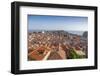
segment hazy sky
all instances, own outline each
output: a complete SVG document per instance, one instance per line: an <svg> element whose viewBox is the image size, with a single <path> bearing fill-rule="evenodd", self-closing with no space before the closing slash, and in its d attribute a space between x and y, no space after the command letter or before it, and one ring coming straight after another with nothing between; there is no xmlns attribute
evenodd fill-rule
<svg viewBox="0 0 100 76"><path fill-rule="evenodd" d="M88 17L84 17L74 16L57 16L43 15L28 15L28 29L31 30L62 30L77 31L87 31L88 29Z"/></svg>

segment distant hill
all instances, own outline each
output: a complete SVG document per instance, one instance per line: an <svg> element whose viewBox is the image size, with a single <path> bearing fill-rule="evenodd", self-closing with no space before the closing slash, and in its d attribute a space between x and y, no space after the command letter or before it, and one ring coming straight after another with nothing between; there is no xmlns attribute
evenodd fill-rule
<svg viewBox="0 0 100 76"><path fill-rule="evenodd" d="M68 34L75 35L79 35L85 38L87 38L88 34L88 32L86 31L72 31L60 30L28 30L29 33L36 32L40 32L44 31L46 33L52 33L57 35L61 34L65 35Z"/></svg>
<svg viewBox="0 0 100 76"><path fill-rule="evenodd" d="M83 37L87 38L88 36L88 32L86 30L83 34Z"/></svg>
<svg viewBox="0 0 100 76"><path fill-rule="evenodd" d="M77 35L81 35L82 36L84 32L85 31L67 31L68 33Z"/></svg>

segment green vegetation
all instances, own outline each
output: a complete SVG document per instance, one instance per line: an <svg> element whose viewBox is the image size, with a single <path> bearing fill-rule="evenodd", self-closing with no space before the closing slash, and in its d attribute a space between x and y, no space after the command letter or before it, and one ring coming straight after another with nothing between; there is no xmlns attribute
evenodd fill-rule
<svg viewBox="0 0 100 76"><path fill-rule="evenodd" d="M75 52L75 49L71 48L70 51L69 59L76 59L83 58L83 56L79 55Z"/></svg>
<svg viewBox="0 0 100 76"><path fill-rule="evenodd" d="M32 60L36 60L36 59L28 56L28 60L31 61Z"/></svg>

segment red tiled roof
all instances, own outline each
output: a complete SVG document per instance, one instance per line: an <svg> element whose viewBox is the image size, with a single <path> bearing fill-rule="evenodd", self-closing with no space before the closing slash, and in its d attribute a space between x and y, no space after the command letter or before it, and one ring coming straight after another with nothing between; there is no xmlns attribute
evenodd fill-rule
<svg viewBox="0 0 100 76"><path fill-rule="evenodd" d="M38 53L39 52L35 51L29 55L29 57L37 60L42 60L43 58L43 56L38 54Z"/></svg>
<svg viewBox="0 0 100 76"><path fill-rule="evenodd" d="M81 48L79 47L75 47L76 50L81 50Z"/></svg>

